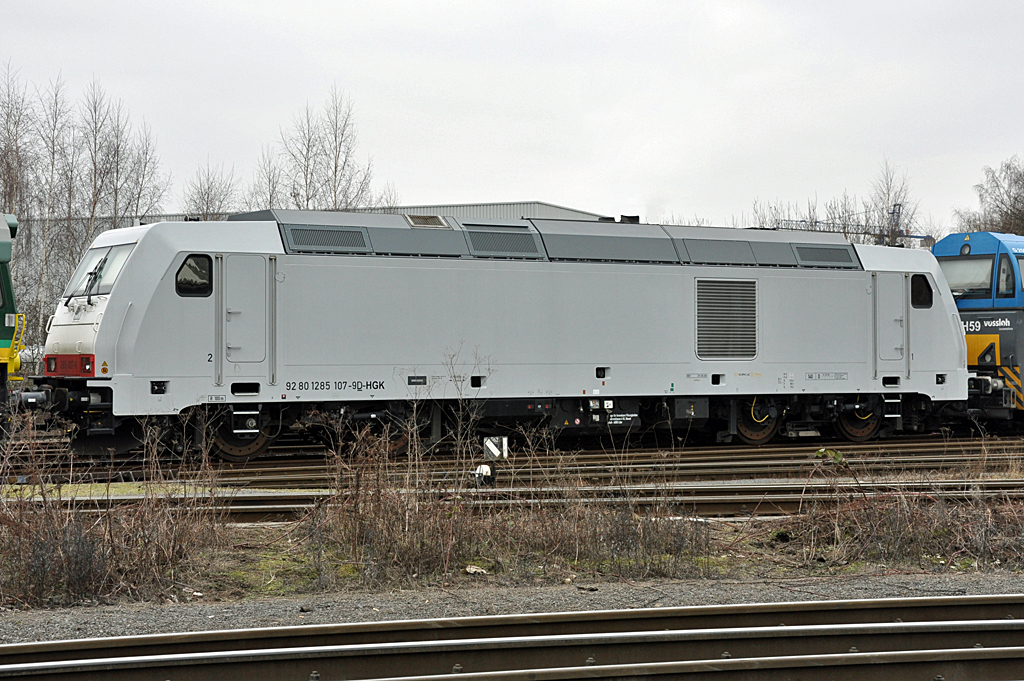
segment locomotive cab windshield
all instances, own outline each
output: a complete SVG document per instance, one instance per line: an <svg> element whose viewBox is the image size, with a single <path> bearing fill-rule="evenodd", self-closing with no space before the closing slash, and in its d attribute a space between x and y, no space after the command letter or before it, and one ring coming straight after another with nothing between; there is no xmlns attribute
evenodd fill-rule
<svg viewBox="0 0 1024 681"><path fill-rule="evenodd" d="M1014 308L1024 307L1024 280L1021 276L1021 262L1024 258L1024 236L984 232L952 234L937 242L932 250L938 261L961 311L973 309Z"/></svg>
<svg viewBox="0 0 1024 681"><path fill-rule="evenodd" d="M956 300L965 297L986 298L991 295L994 256L990 255L940 257L939 262L950 288Z"/></svg>
<svg viewBox="0 0 1024 681"><path fill-rule="evenodd" d="M65 305L69 304L72 298L76 297L96 295L105 295L109 293L123 266L135 245L135 243L89 249L71 278L70 283L64 293Z"/></svg>

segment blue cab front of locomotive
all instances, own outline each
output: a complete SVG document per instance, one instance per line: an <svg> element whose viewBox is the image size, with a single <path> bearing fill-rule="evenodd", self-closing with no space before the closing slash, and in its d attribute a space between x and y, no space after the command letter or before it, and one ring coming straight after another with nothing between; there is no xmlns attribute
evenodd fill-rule
<svg viewBox="0 0 1024 681"><path fill-rule="evenodd" d="M1010 419L1017 413L1024 414L1024 385L1020 350L1024 348L1024 281L1021 276L1024 260L1024 237L991 232L974 232L949 235L936 243L932 248L954 296L965 334L968 369L977 373L972 382L972 407L981 409L988 418Z"/></svg>
<svg viewBox="0 0 1024 681"><path fill-rule="evenodd" d="M933 255L937 258L956 301L957 306L961 311L1024 307L1024 280L1021 275L1024 270L1024 236L991 232L953 233L936 242L932 249Z"/></svg>

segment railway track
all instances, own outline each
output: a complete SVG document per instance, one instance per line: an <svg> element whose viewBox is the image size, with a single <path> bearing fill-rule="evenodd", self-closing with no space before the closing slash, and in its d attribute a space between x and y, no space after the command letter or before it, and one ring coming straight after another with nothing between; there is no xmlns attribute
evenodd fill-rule
<svg viewBox="0 0 1024 681"><path fill-rule="evenodd" d="M662 483L658 484L579 486L570 489L558 486L417 489L407 491L427 499L446 499L469 510L562 507L568 504L592 505L679 516L721 517L791 515L821 505L831 506L841 501L899 498L962 503L1024 500L1024 479L1008 478L988 480L866 481L777 480L706 483ZM278 491L223 493L199 497L199 506L227 522L287 522L301 519L317 506L327 504L344 508L349 498L346 492L282 490ZM141 495L95 496L66 500L68 508L87 513L101 513L118 506L144 503L152 498ZM180 498L171 494L160 498L160 503L173 507ZM196 495L187 498L194 508Z"/></svg>
<svg viewBox="0 0 1024 681"><path fill-rule="evenodd" d="M589 451L515 456L498 464L498 481L494 487L475 487L471 465L445 455L417 462L401 459L385 464L332 464L324 454L295 456L295 444L282 456L195 472L180 464L154 467L141 462L136 475L130 456L101 464L71 461L45 470L51 482L75 475L79 481L100 481L104 473L122 480L143 480L156 469L163 480L183 477L198 485L211 513L230 522L294 521L321 503L346 504L348 490L357 489L359 476L386 476L387 484L433 499L450 498L470 508L556 507L567 503L595 504L678 515L731 516L795 514L810 507L858 498L883 498L896 495L963 503L984 500L1019 500L1024 494L1024 480L1019 479L1024 439L947 440L932 438L850 446L824 451L808 444L759 448L710 447L679 450ZM78 497L66 503L85 512L100 512L112 506L143 502L145 496L104 496L97 498ZM162 503L177 504L174 493L163 492ZM29 482L33 478L9 476L8 482ZM1004 478L989 475L1002 470Z"/></svg>
<svg viewBox="0 0 1024 681"><path fill-rule="evenodd" d="M0 646L0 676L39 679L153 679L214 678L226 681L261 679L436 679L439 674L461 673L460 678L481 679L737 679L1020 679L1024 661L1024 595L712 606L443 619L258 629L21 644Z"/></svg>
<svg viewBox="0 0 1024 681"><path fill-rule="evenodd" d="M861 444L797 443L758 448L722 446L685 448L672 451L662 449L608 450L515 454L507 461L498 463L499 474L525 485L573 479L595 484L634 484L646 481L682 481L801 477L828 471L830 475L866 476L949 471L1019 470L1024 467L1024 438L946 439L937 437L914 440L898 440ZM117 482L143 482L157 475L162 479L210 477L210 471L201 471L179 457L167 456L156 462L147 462L141 452L129 452L115 456L69 456L67 438L53 437L9 444L5 476L9 482L24 482L42 477L52 482L69 481L92 483ZM354 475L358 465L346 461L344 467L332 462L322 446L289 441L274 448L269 455L243 464L215 463L215 478L218 485L234 487L287 488L332 487ZM480 461L459 461L449 452L440 451L415 462L397 455L388 465L388 474L399 480L415 474L417 482L442 486L462 483ZM842 455L842 466L828 465L821 451Z"/></svg>
<svg viewBox="0 0 1024 681"><path fill-rule="evenodd" d="M524 484L539 484L575 479L593 484L636 484L646 481L671 482L786 477L796 478L825 472L853 477L964 470L1016 470L1024 467L1024 439L1002 440L945 440L939 439L829 447L810 445L740 448L707 447L672 451L660 450L562 452L516 455L496 465L501 478ZM339 470L322 456L293 459L257 460L246 464L222 465L217 472L218 484L225 486L275 488L327 487L338 484ZM445 457L436 457L421 462L397 461L389 465L387 473L397 481L414 477L421 484L446 485L465 478L476 463L459 462ZM354 475L354 466L340 470L342 484ZM840 454L841 466L821 452Z"/></svg>

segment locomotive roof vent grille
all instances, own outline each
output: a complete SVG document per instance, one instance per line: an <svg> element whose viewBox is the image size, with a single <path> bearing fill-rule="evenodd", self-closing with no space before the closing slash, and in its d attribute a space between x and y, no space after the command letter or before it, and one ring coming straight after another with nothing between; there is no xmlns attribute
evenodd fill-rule
<svg viewBox="0 0 1024 681"><path fill-rule="evenodd" d="M343 228L315 227L300 225L281 225L286 235L286 243L290 250L296 252L341 253L367 253L371 251L368 240L363 230L358 228Z"/></svg>
<svg viewBox="0 0 1024 681"><path fill-rule="evenodd" d="M467 230L474 253L502 255L513 257L537 257L539 253L533 233L517 233L490 231L483 231Z"/></svg>
<svg viewBox="0 0 1024 681"><path fill-rule="evenodd" d="M859 268L859 263L855 257L852 246L834 246L800 245L794 244L794 249L801 265L815 267Z"/></svg>
<svg viewBox="0 0 1024 681"><path fill-rule="evenodd" d="M707 281L698 279L696 283L697 355L699 359L754 359L757 353L757 292L756 281L750 280L741 281L712 279Z"/></svg>
<svg viewBox="0 0 1024 681"><path fill-rule="evenodd" d="M405 217L413 228L421 228L452 229L441 216L429 215L407 215Z"/></svg>

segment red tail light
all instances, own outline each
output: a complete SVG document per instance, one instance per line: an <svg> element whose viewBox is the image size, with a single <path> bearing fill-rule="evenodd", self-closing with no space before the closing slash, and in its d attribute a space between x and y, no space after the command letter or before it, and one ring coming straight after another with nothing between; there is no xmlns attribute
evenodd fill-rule
<svg viewBox="0 0 1024 681"><path fill-rule="evenodd" d="M45 375L50 376L75 377L93 377L95 373L95 355L74 355L51 355L45 357Z"/></svg>

